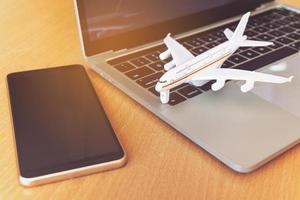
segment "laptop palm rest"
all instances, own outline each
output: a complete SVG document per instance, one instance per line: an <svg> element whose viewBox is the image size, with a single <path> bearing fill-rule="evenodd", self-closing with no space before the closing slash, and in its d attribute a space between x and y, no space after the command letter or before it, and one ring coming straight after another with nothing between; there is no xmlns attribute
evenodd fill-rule
<svg viewBox="0 0 300 200"><path fill-rule="evenodd" d="M210 91L195 98L190 99L189 102L180 104L170 109L161 109L161 114L167 118L169 123L179 130L179 131L230 167L239 172L248 172L253 170L270 160L277 155L285 151L299 142L300 134L300 129L299 125L300 121L298 117L267 101L250 92L245 94L241 92L239 86L235 83L229 82L223 90L216 92Z"/></svg>

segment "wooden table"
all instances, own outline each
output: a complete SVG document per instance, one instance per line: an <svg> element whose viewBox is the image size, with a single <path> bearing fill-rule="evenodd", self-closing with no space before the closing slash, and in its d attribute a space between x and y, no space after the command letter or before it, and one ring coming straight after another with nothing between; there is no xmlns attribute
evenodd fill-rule
<svg viewBox="0 0 300 200"><path fill-rule="evenodd" d="M50 1L40 0L0 0L0 6L1 10L0 15L0 122L0 199L98 199L219 199L300 199L300 145L295 147L259 169L249 174L239 174L228 168L200 148L190 142L169 126L92 71L88 70L89 75L104 106L109 118L128 154L128 164L124 167L116 170L32 188L24 188L19 184L16 163L12 129L8 104L8 98L6 84L6 74L11 72L77 63L85 64L82 58L74 13L72 0L54 0ZM300 6L299 0L289 0L288 3Z"/></svg>

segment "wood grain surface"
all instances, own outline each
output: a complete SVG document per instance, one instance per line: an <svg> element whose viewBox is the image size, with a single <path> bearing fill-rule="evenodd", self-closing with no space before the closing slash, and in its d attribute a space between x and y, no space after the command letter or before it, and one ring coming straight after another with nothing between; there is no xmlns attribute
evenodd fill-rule
<svg viewBox="0 0 300 200"><path fill-rule="evenodd" d="M270 200L279 199L288 199L295 200L300 199L300 145L295 147L254 172L247 174L239 174L226 167L203 150L192 143L130 98L88 68L88 73L111 122L119 137L128 155L128 164L124 167L116 170L50 184L33 188L23 188L19 183L16 162L6 83L6 75L11 72L77 63L87 66L82 57L77 30L72 0L0 0L0 22L1 26L0 33L0 199L6 200L33 199L145 199L228 199L251 200L262 199ZM300 0L287 0L286 3L300 6Z"/></svg>

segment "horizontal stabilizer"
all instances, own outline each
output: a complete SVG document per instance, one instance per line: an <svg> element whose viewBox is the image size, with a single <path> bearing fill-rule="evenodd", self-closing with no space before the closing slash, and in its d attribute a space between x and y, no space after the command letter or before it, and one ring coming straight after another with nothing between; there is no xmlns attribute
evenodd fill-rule
<svg viewBox="0 0 300 200"><path fill-rule="evenodd" d="M178 66L194 58L194 55L182 45L170 36L170 34L168 34L163 40L168 50L160 54L160 59L164 59L164 60L170 56L172 56L172 60L173 60L175 65Z"/></svg>
<svg viewBox="0 0 300 200"><path fill-rule="evenodd" d="M242 47L255 47L264 46L268 46L273 45L273 42L260 41L250 40L246 40L239 46Z"/></svg>
<svg viewBox="0 0 300 200"><path fill-rule="evenodd" d="M229 40L231 37L232 39L233 33L230 29L226 28L224 31L224 33L227 39Z"/></svg>

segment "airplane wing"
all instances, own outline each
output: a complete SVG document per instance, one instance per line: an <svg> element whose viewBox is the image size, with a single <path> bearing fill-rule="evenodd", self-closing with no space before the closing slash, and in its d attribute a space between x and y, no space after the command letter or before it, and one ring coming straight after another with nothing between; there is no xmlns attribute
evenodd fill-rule
<svg viewBox="0 0 300 200"><path fill-rule="evenodd" d="M165 45L167 46L168 50L160 54L160 58L163 60L164 60L170 56L171 54L172 56L174 65L178 66L189 60L194 58L193 54L190 52L183 46L171 37L169 33L164 40Z"/></svg>
<svg viewBox="0 0 300 200"><path fill-rule="evenodd" d="M249 40L245 40L241 45L240 43L240 47L258 47L265 46L269 46L275 44L272 42L263 41Z"/></svg>
<svg viewBox="0 0 300 200"><path fill-rule="evenodd" d="M224 86L226 80L243 80L247 82L241 87L242 92L247 92L253 88L255 82L279 83L291 82L293 76L292 76L288 78L258 72L250 71L235 69L230 69L220 68L218 69L213 69L209 71L203 73L199 73L191 78L191 81L208 80L216 80L216 84L215 82L212 86L212 90L216 91L220 89Z"/></svg>

